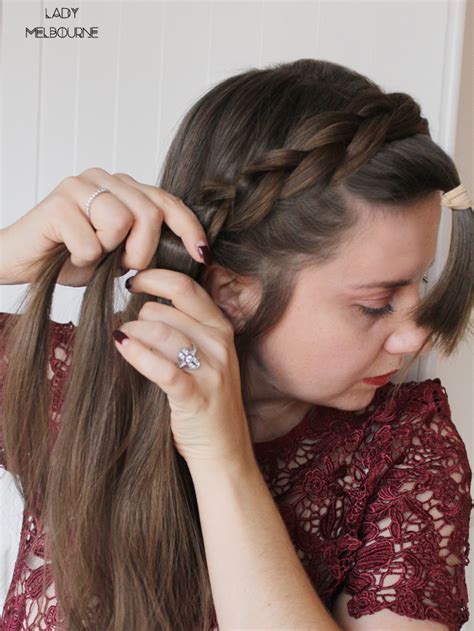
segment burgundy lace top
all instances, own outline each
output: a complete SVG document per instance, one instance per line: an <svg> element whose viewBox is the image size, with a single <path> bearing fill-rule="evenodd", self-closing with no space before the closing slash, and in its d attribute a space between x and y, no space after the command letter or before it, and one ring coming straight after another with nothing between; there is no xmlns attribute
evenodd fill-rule
<svg viewBox="0 0 474 631"><path fill-rule="evenodd" d="M388 400L392 382L378 389L372 402L361 414L316 405L287 435L254 446L256 459L284 520L300 559L316 590L330 611L341 591L349 594L348 613L356 618L385 609L410 618L442 622L451 631L457 631L469 618L465 572L469 551L468 535L471 504L470 485L472 475L464 444L452 420L446 391L437 378L403 384L398 397ZM41 522L24 512L18 555L4 606L0 628L4 631L32 629L56 630L57 604L49 564L44 555L45 534ZM50 358L51 428L58 428L61 403L61 386L68 368L69 345L75 325L52 322ZM0 389L6 363L3 351L0 355ZM41 585L45 579L49 583L45 598L41 596ZM0 464L6 468L4 452L0 451ZM0 331L6 315L0 313Z"/></svg>

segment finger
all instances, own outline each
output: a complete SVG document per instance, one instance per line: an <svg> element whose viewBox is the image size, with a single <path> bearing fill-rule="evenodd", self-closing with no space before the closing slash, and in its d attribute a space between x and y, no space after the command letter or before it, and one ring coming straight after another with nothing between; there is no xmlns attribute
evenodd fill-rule
<svg viewBox="0 0 474 631"><path fill-rule="evenodd" d="M176 401L187 400L195 394L197 385L194 378L183 369L179 368L158 350L150 350L147 346L137 339L130 337L119 343L114 337L114 342L117 349L125 360L129 362L135 369L166 392L170 399Z"/></svg>
<svg viewBox="0 0 474 631"><path fill-rule="evenodd" d="M67 197L63 192L55 197L54 202L54 221L52 224L52 240L56 243L64 243L71 255L70 259L72 265L81 268L85 268L97 263L103 255L103 246L87 217L82 213L77 212L76 202Z"/></svg>
<svg viewBox="0 0 474 631"><path fill-rule="evenodd" d="M156 252L160 238L163 219L163 213L143 192L106 172L105 170L93 168L86 171L80 176L83 180L108 189L111 193L127 207L132 215L131 229L125 243L125 250L122 262L122 266L129 269L146 269ZM92 202L99 205L101 194ZM102 200L102 204L107 203Z"/></svg>
<svg viewBox="0 0 474 631"><path fill-rule="evenodd" d="M97 187L89 182L85 181L79 177L74 176L62 181L58 188L63 196L70 200L70 205L81 210L81 214L77 212L71 213L61 219L66 219L64 226L67 232L75 231L79 225L88 226L87 234L94 234L94 240L100 243L100 253L97 258L101 257L104 252L111 252L124 240L134 220L134 216L124 203L113 194L105 192L95 197L90 207L90 219L85 213L85 205L90 196L94 193ZM76 247L71 260L72 264L76 266L78 260L82 259L82 251Z"/></svg>
<svg viewBox="0 0 474 631"><path fill-rule="evenodd" d="M171 324L160 321L134 320L121 325L119 330L139 341L150 350L157 350L170 361L176 364L179 361L178 354L183 348L191 348L194 342L199 348L199 353L202 354L202 350L199 342L191 335L193 341L190 341L190 335L184 333Z"/></svg>
<svg viewBox="0 0 474 631"><path fill-rule="evenodd" d="M129 291L133 292L143 292L171 300L174 306L197 321L207 325L221 329L230 327L229 321L224 318L220 309L213 301L204 288L187 275L173 270L155 268L142 271L130 278Z"/></svg>
<svg viewBox="0 0 474 631"><path fill-rule="evenodd" d="M208 245L207 235L196 215L181 199L159 187L145 184L137 181L132 177L125 173L116 173L113 175L141 191L150 198L150 200L162 210L165 223L175 234L181 238L189 254L197 261L201 263L203 259L197 248L198 245Z"/></svg>
<svg viewBox="0 0 474 631"><path fill-rule="evenodd" d="M222 355L222 340L220 335L216 334L215 329L210 329L190 316L171 306L152 301L147 301L141 308L138 314L138 321L153 322L160 322L168 325L183 334L184 338L180 340L181 346L186 345L190 338L200 351L205 350L208 365L219 366L219 362L223 360L226 362L227 358L226 354ZM176 349L179 342L175 342L171 350L176 354ZM128 326L128 323L124 323L124 327ZM130 334L134 335L133 329ZM130 322L133 326L134 321Z"/></svg>

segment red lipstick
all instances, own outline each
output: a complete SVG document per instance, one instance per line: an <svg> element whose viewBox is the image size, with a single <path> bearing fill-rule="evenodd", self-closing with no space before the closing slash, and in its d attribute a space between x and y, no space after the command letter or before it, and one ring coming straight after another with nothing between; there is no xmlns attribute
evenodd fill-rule
<svg viewBox="0 0 474 631"><path fill-rule="evenodd" d="M368 378L363 379L363 382L368 384L371 385L378 386L382 386L389 382L391 377L398 371L393 371L384 375Z"/></svg>

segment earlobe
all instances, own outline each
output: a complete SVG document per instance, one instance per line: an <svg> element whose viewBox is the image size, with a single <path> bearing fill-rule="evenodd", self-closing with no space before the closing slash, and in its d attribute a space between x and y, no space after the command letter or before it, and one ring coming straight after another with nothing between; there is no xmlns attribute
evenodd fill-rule
<svg viewBox="0 0 474 631"><path fill-rule="evenodd" d="M222 312L224 316L232 325L235 331L237 327L237 323L235 318L231 316L228 310L228 309L221 305L217 305Z"/></svg>
<svg viewBox="0 0 474 631"><path fill-rule="evenodd" d="M217 305L223 313L226 318L232 325L235 331L239 329L242 325L244 321L244 317L242 312L238 304L238 296L232 295L227 301L223 302L216 302Z"/></svg>

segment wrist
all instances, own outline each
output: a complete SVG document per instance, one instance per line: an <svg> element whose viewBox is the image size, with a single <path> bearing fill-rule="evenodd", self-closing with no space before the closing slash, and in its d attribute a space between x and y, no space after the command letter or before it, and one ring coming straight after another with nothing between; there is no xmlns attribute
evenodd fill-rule
<svg viewBox="0 0 474 631"><path fill-rule="evenodd" d="M12 257L8 247L9 240L10 236L8 232L9 226L4 228L0 229L0 285L24 284L24 281L16 277L9 265Z"/></svg>
<svg viewBox="0 0 474 631"><path fill-rule="evenodd" d="M0 285L5 285L11 283L8 279L8 273L6 267L6 228L2 228L4 229L0 229Z"/></svg>
<svg viewBox="0 0 474 631"><path fill-rule="evenodd" d="M235 458L222 460L215 459L191 461L187 463L192 478L195 485L208 485L214 481L220 480L224 478L233 479L242 479L243 476L253 475L256 473L261 476L259 467L252 450L250 452L244 453Z"/></svg>

